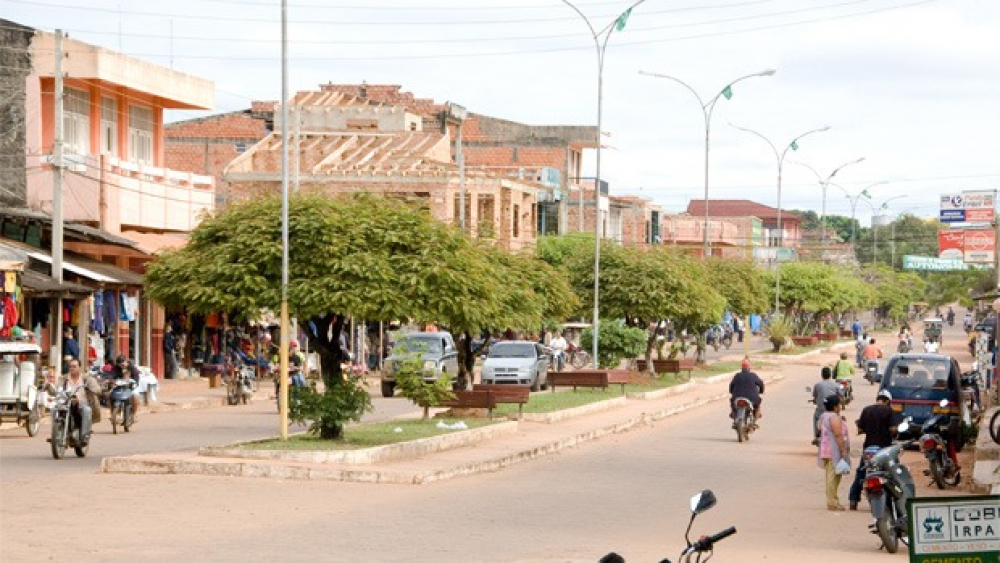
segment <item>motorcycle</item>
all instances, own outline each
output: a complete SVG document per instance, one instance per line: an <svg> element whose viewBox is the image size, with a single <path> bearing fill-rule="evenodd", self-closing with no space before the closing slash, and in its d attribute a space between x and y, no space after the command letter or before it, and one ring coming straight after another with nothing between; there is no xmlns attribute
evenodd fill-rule
<svg viewBox="0 0 1000 563"><path fill-rule="evenodd" d="M975 362L974 362L972 371L962 373L960 378L963 397L963 401L967 402L970 411L973 415L973 420L976 422L982 413L980 390L982 383L982 378L979 373Z"/></svg>
<svg viewBox="0 0 1000 563"><path fill-rule="evenodd" d="M954 440L948 438L951 415L944 412L933 416L924 423L919 441L920 448L929 462L929 467L924 474L931 476L935 485L940 489L944 489L948 486L957 486L961 481L961 472L957 462L956 447ZM943 399L939 404L944 409L949 404L947 399Z"/></svg>
<svg viewBox="0 0 1000 563"><path fill-rule="evenodd" d="M721 336L721 332L718 331L717 327L713 326L706 331L705 337L706 347L710 346L716 351L718 351L720 347L722 337Z"/></svg>
<svg viewBox="0 0 1000 563"><path fill-rule="evenodd" d="M904 353L909 353L912 349L910 341L906 338L900 338L898 344L897 349L897 353L903 354Z"/></svg>
<svg viewBox="0 0 1000 563"><path fill-rule="evenodd" d="M744 397L737 397L734 401L735 411L733 427L736 431L738 440L740 442L748 441L751 433L758 428L754 414L754 407L751 401Z"/></svg>
<svg viewBox="0 0 1000 563"><path fill-rule="evenodd" d="M726 324L722 329L721 335L721 343L727 350L730 349L733 343L733 336L734 332L730 325Z"/></svg>
<svg viewBox="0 0 1000 563"><path fill-rule="evenodd" d="M839 392L843 407L846 408L853 400L853 386L850 379L838 379L836 381L840 387Z"/></svg>
<svg viewBox="0 0 1000 563"><path fill-rule="evenodd" d="M872 533L879 536L886 551L890 553L897 553L899 546L899 541L908 542L909 525L906 506L907 500L915 496L915 486L908 468L899 461L901 451L916 440L909 440L878 449L872 448L867 449L864 462L865 474L864 488L874 521L869 527ZM899 434L905 434L909 428L908 420L898 426Z"/></svg>
<svg viewBox="0 0 1000 563"><path fill-rule="evenodd" d="M879 362L876 360L868 360L865 365L865 369L864 378L869 381L871 385L881 381L881 376L879 372Z"/></svg>
<svg viewBox="0 0 1000 563"><path fill-rule="evenodd" d="M234 371L233 375L227 378L227 403L230 405L247 404L251 401L254 389L254 367L245 364Z"/></svg>
<svg viewBox="0 0 1000 563"><path fill-rule="evenodd" d="M685 533L686 547L682 550L678 558L678 563L688 563L692 561L698 562L702 561L702 554L706 552L705 562L713 556L714 545L737 532L736 528L732 526L712 536L703 536L693 543L689 539L690 530L696 517L702 513L714 507L717 501L713 492L707 489L690 498L691 517ZM625 559L617 553L612 552L601 558L599 563L625 563ZM664 559L659 563L671 563L669 559Z"/></svg>
<svg viewBox="0 0 1000 563"><path fill-rule="evenodd" d="M51 385L47 387L47 391L54 396L51 409L51 435L49 439L52 454L55 460L62 459L67 447L73 447L77 457L86 457L90 445L85 445L80 435L81 429L77 419L82 416L78 404L78 399L69 391L65 389L56 389Z"/></svg>
<svg viewBox="0 0 1000 563"><path fill-rule="evenodd" d="M116 379L109 383L108 400L108 405L110 412L110 418L114 434L118 434L118 428L121 427L124 432L129 432L134 420L135 413L133 411L132 399L136 383L130 379Z"/></svg>

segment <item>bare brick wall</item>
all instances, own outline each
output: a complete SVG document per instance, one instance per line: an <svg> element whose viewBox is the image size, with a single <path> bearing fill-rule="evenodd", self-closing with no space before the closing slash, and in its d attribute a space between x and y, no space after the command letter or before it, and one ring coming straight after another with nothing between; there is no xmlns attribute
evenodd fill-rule
<svg viewBox="0 0 1000 563"><path fill-rule="evenodd" d="M35 30L0 18L0 69L4 69L0 74L0 206L22 207L27 205L26 188L26 94L25 90L26 78L31 70L31 60L28 51Z"/></svg>
<svg viewBox="0 0 1000 563"><path fill-rule="evenodd" d="M224 206L229 197L229 187L222 177L222 173L226 166L244 150L249 149L268 134L267 120L256 113L241 111L168 124L165 127L166 155L166 166L170 169L214 176L216 180L218 205ZM268 109L265 104L261 111Z"/></svg>

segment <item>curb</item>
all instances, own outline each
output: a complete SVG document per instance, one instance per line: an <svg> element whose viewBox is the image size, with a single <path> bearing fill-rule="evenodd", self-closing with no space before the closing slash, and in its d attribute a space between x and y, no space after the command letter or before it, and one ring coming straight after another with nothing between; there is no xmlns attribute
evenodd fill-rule
<svg viewBox="0 0 1000 563"><path fill-rule="evenodd" d="M334 481L379 484L426 484L463 476L497 471L517 463L531 460L610 435L625 432L719 400L728 399L730 393L726 391L674 406L630 417L620 421L536 446L506 454L490 459L458 464L440 469L423 471L407 471L324 467L313 459L309 461L239 460L217 458L209 460L190 459L166 459L149 456L109 457L102 459L101 473L172 474L195 474L200 475ZM767 382L781 381L785 377L778 375L765 378ZM512 423L516 432L518 423Z"/></svg>

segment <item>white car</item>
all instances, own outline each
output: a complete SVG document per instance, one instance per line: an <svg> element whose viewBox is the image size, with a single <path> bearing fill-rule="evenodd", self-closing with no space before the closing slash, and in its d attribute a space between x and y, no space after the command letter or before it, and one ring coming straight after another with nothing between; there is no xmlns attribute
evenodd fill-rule
<svg viewBox="0 0 1000 563"><path fill-rule="evenodd" d="M500 384L523 385L529 386L532 391L547 388L547 374L549 367L550 357L542 345L532 341L501 341L492 345L481 370L481 380L483 384Z"/></svg>

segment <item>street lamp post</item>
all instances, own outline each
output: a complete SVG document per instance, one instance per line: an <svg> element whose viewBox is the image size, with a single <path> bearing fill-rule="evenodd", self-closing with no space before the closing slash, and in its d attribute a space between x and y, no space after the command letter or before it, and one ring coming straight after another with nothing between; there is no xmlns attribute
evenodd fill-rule
<svg viewBox="0 0 1000 563"><path fill-rule="evenodd" d="M789 150L798 150L798 141L809 135L829 130L830 126L809 130L793 138L783 150L779 151L772 141L762 134L754 130L729 123L732 127L754 135L765 141L772 150L776 159L777 169L777 211L776 215L777 243L775 253L775 313L779 312L780 290L780 263L778 255L783 245L783 235L781 218L781 194L783 162Z"/></svg>
<svg viewBox="0 0 1000 563"><path fill-rule="evenodd" d="M694 95L702 109L705 127L704 170L704 215L703 238L703 258L708 256L709 249L708 240L709 200L708 201L709 179L710 131L711 119L715 106L720 97L732 98L732 88L736 83L750 78L772 76L777 72L773 69L768 69L763 71L740 77L730 82L719 91L716 95L706 102L702 98L695 89L681 80L671 76L643 71L639 71L640 74L674 81L684 87Z"/></svg>
<svg viewBox="0 0 1000 563"><path fill-rule="evenodd" d="M856 194L852 195L847 189L840 185L832 182L830 184L842 190L851 204L852 232L851 242L852 248L852 252L856 253L855 247L856 245L856 226L857 228L856 212L857 204L861 197L871 198L868 190L875 186L888 184L888 181L880 181L868 185L862 189Z"/></svg>
<svg viewBox="0 0 1000 563"><path fill-rule="evenodd" d="M599 30L596 30L587 16L576 6L568 0L561 1L577 13L587 26L594 42L597 59L597 115L594 210L595 226L594 294L593 315L592 329L593 333L592 359L594 367L598 367L600 263L600 249L602 234L602 226L600 218L601 188L601 164L603 88L603 70L606 50L610 37L615 30L622 31L633 9L646 0L638 0L633 3L614 20Z"/></svg>
<svg viewBox="0 0 1000 563"><path fill-rule="evenodd" d="M822 197L821 212L821 235L820 239L821 245L825 245L826 241L826 196L828 187L831 181L840 170L850 165L859 163L865 160L865 156L845 163L836 168L828 175L824 178L810 165L800 162L795 162L813 172L821 186Z"/></svg>

